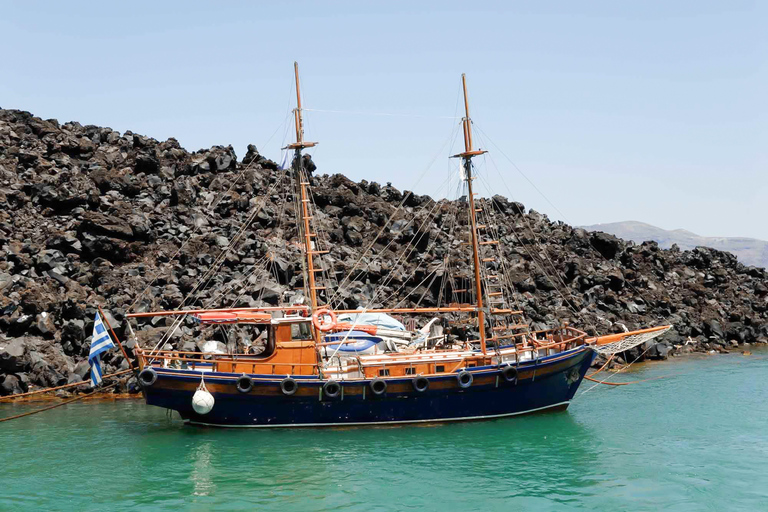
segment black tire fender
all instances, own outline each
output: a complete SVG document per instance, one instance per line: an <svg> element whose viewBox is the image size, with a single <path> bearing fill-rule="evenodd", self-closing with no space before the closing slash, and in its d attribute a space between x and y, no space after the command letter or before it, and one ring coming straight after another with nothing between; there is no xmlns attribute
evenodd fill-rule
<svg viewBox="0 0 768 512"><path fill-rule="evenodd" d="M147 367L140 372L138 376L138 380L141 385L145 387L150 387L156 383L158 377L156 372L153 368Z"/></svg>
<svg viewBox="0 0 768 512"><path fill-rule="evenodd" d="M341 385L338 381L334 380L328 380L323 386L323 393L325 397L331 398L335 398L339 396L341 392Z"/></svg>
<svg viewBox="0 0 768 512"><path fill-rule="evenodd" d="M429 387L429 380L423 376L419 376L412 379L412 384L415 391L421 393L426 391Z"/></svg>
<svg viewBox="0 0 768 512"><path fill-rule="evenodd" d="M282 393L289 396L295 394L299 387L298 382L294 379L290 377L287 377L281 381L280 385Z"/></svg>
<svg viewBox="0 0 768 512"><path fill-rule="evenodd" d="M239 392L244 393L248 393L252 390L253 386L253 380L247 375L243 373L236 381L236 387Z"/></svg>
<svg viewBox="0 0 768 512"><path fill-rule="evenodd" d="M376 378L369 383L369 386L374 395L382 395L386 393L387 387L387 383L384 379Z"/></svg>
<svg viewBox="0 0 768 512"><path fill-rule="evenodd" d="M505 381L510 382L516 382L518 375L517 369L513 366L509 365L502 369L501 374Z"/></svg>
<svg viewBox="0 0 768 512"><path fill-rule="evenodd" d="M459 387L464 389L468 388L472 385L473 381L473 374L465 370L463 370L458 373L456 377Z"/></svg>

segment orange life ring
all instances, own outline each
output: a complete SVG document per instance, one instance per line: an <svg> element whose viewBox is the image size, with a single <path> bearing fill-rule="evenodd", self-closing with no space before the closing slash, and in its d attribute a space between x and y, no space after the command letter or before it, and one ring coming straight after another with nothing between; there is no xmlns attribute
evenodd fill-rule
<svg viewBox="0 0 768 512"><path fill-rule="evenodd" d="M326 308L315 310L312 316L312 322L315 327L319 330L325 332L329 331L335 328L337 324L337 318L335 314L332 310ZM328 323L320 323L319 316L330 316L332 322Z"/></svg>

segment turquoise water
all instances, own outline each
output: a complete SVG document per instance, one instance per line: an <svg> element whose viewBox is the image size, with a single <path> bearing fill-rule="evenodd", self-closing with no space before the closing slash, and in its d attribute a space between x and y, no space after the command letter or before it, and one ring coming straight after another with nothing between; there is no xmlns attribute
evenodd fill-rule
<svg viewBox="0 0 768 512"><path fill-rule="evenodd" d="M378 511L401 510L675 510L768 510L768 353L699 356L633 367L631 373L614 380L632 380L663 376L668 378L615 388L585 382L568 412L484 422L393 428L316 430L225 430L188 427L139 401L75 403L45 413L0 424L0 510L183 510ZM0 416L15 414L41 404L0 406Z"/></svg>

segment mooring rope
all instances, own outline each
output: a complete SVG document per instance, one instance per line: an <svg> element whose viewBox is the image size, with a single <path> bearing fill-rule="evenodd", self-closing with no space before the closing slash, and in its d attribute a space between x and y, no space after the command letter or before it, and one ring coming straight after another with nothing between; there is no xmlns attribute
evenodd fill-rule
<svg viewBox="0 0 768 512"><path fill-rule="evenodd" d="M85 381L77 382L55 387L42 389L24 393L5 396L0 398L0 402L11 401L15 399L59 390L82 385L90 384L90 379ZM133 370L129 368L121 371L106 375L102 377L104 379L125 374Z"/></svg>
<svg viewBox="0 0 768 512"><path fill-rule="evenodd" d="M608 365L612 360L615 355L616 354L611 354L608 358L606 362L599 369L588 375L584 378L592 377L597 374L603 371Z"/></svg>
<svg viewBox="0 0 768 512"><path fill-rule="evenodd" d="M668 376L662 376L646 379L627 382L619 382L613 383L615 382L600 381L589 376L585 376L584 378L597 384L602 384L614 386L622 386L626 385L639 383L666 378Z"/></svg>
<svg viewBox="0 0 768 512"><path fill-rule="evenodd" d="M624 385L625 383L611 383L607 382L607 378L605 381L598 381L594 379L589 376L585 376L585 379L595 382L595 384L586 390L582 392L579 396L581 396L587 393L596 387L600 384L613 385ZM613 375L614 376L628 369L636 362L642 358L653 346L647 348L631 362L625 366L616 371ZM639 382L644 382L644 380L639 381L635 381L626 383L626 384L631 384ZM602 368L597 371L589 375L594 375L604 369ZM657 378L645 379L648 380L654 380Z"/></svg>
<svg viewBox="0 0 768 512"><path fill-rule="evenodd" d="M16 415L4 418L0 418L0 422L3 422L28 416L53 409L85 398L96 394L102 391L108 390L117 386L120 383L116 383L98 390L94 390L93 392L81 395L57 404Z"/></svg>

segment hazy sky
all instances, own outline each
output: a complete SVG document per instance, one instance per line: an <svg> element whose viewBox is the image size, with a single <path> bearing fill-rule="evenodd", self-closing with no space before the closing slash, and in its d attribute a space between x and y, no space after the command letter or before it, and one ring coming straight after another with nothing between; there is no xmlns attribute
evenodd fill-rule
<svg viewBox="0 0 768 512"><path fill-rule="evenodd" d="M0 2L0 45L3 49L0 107L28 110L41 117L128 129L160 139L176 137L188 151L231 143L241 158L249 142L277 161L286 131L286 115L292 107L292 61L299 60L306 108L333 112L307 112L308 139L321 142L314 155L319 171L378 181L436 196L453 194L442 185L456 168L448 156L461 148L450 140L455 128L461 72L468 74L472 115L480 144L491 152L476 162L486 190L511 197L550 216L576 225L637 219L669 229L684 228L702 235L768 237L768 2L657 1L403 2L50 2Z"/></svg>

